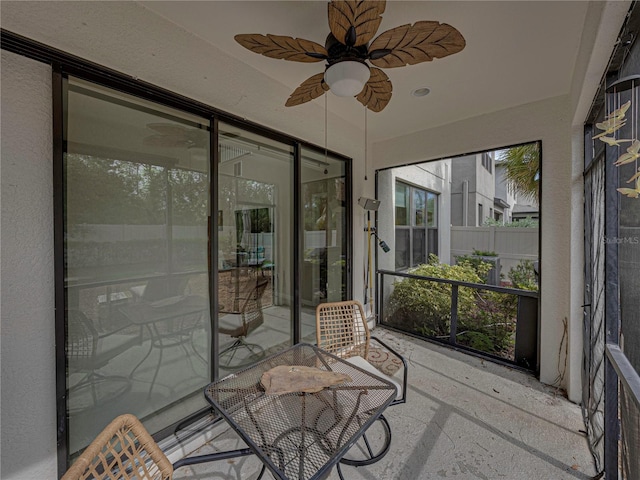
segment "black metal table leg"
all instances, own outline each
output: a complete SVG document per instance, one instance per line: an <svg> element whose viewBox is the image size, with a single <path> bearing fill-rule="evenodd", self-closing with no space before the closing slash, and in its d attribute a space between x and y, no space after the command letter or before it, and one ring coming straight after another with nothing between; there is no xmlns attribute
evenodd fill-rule
<svg viewBox="0 0 640 480"><path fill-rule="evenodd" d="M341 464L358 467L361 466L370 465L379 461L387 454L390 448L391 440L391 429L388 420L381 414L376 421L382 425L384 433L384 442L381 448L378 452L373 452L372 448L367 437L367 432L363 432L362 439L365 444L369 458L358 460L343 457L336 466L340 479L345 480L344 479L341 469Z"/></svg>

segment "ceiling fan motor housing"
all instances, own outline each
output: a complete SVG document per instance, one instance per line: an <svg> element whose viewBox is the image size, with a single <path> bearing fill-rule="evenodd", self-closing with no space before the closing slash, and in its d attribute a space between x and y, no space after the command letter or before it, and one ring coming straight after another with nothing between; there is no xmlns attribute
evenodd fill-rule
<svg viewBox="0 0 640 480"><path fill-rule="evenodd" d="M325 47L328 53L327 63L330 65L346 60L357 61L364 63L367 58L368 48L366 44L358 47L348 46L338 41L333 34L329 33L325 43Z"/></svg>

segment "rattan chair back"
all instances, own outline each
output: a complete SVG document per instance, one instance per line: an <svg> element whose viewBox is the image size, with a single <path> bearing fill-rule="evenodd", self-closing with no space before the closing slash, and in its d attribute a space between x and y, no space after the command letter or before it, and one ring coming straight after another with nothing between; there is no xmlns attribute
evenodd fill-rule
<svg viewBox="0 0 640 480"><path fill-rule="evenodd" d="M264 323L264 318L262 304L262 297L269 283L269 278L259 278L256 283L255 287L245 301L241 309L243 327L242 336L246 336L251 332Z"/></svg>
<svg viewBox="0 0 640 480"><path fill-rule="evenodd" d="M125 414L118 417L111 422L84 451L62 478L62 480L87 480L91 479L108 480L171 480L173 471L173 466L144 427L136 417L129 414Z"/></svg>
<svg viewBox="0 0 640 480"><path fill-rule="evenodd" d="M68 315L67 341L65 350L69 365L72 370L93 370L99 367L95 361L98 349L99 334L94 326L86 317L82 311L70 309Z"/></svg>
<svg viewBox="0 0 640 480"><path fill-rule="evenodd" d="M316 326L317 346L342 358L347 358L355 356L360 356L366 359L368 355L370 336L362 304L354 300L318 304L316 311Z"/></svg>

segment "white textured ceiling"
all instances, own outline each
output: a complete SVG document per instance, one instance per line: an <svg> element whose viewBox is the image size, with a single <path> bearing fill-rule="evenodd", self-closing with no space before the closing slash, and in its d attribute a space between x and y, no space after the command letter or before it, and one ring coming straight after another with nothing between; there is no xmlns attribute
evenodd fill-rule
<svg viewBox="0 0 640 480"><path fill-rule="evenodd" d="M384 111L367 115L368 131L379 139L392 137L564 94L569 90L588 4L584 1L388 1L379 33L394 27L422 20L435 20L455 26L466 39L467 47L458 54L417 65L385 70L393 84L393 97ZM140 2L146 8L277 81L292 91L305 79L324 70L323 62L307 64L277 60L257 55L241 47L233 38L236 33L278 34L304 38L323 44L328 32L327 1L212 1L192 2L170 1ZM364 108L354 98L340 98L328 93L328 107L331 112L360 127L364 121ZM248 87L265 96L277 95L257 79ZM417 87L428 87L432 93L420 99L411 96L410 92ZM324 107L324 96L312 102ZM301 105L290 108L304 110L313 106ZM282 105L288 99L278 91Z"/></svg>

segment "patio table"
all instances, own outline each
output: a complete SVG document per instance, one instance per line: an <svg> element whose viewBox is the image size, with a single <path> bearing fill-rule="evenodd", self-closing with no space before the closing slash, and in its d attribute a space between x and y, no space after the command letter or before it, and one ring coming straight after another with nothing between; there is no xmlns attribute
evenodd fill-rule
<svg viewBox="0 0 640 480"><path fill-rule="evenodd" d="M175 463L174 468L192 464L254 454L264 463L259 479L267 467L277 480L314 480L324 478L358 440L374 421L383 420L388 433L382 453L374 458L361 461L345 460L349 465L365 465L380 459L387 451L391 437L387 422L381 414L396 396L396 387L391 383L348 362L309 344L299 344L269 357L248 368L225 377L207 386L204 391L205 397L250 448L186 458ZM260 382L262 374L278 365L305 366L348 374L351 380L313 393L266 394Z"/></svg>
<svg viewBox="0 0 640 480"><path fill-rule="evenodd" d="M204 324L202 320L209 307L209 302L207 298L196 295L183 296L181 295L153 302L142 302L123 306L118 309L130 323L147 329L150 337L149 348L145 355L130 372L129 378L133 378L134 373L150 356L154 348L159 351L158 359L147 398L151 398L153 388L162 364L163 350L170 347L183 346L190 342L195 355L204 363L208 361L198 352L193 342L193 336L195 325Z"/></svg>

